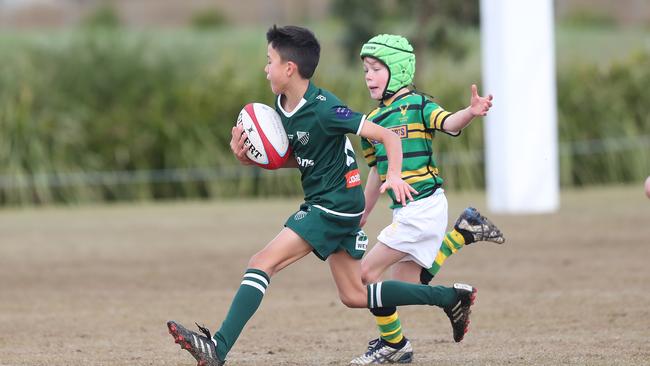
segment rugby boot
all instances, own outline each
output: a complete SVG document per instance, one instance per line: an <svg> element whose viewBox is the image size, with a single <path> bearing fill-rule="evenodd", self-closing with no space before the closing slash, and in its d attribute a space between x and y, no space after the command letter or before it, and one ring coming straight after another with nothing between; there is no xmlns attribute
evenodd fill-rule
<svg viewBox="0 0 650 366"><path fill-rule="evenodd" d="M368 351L364 354L354 359L350 362L350 365L388 364L397 363L412 363L413 353L411 343L407 339L404 345L400 348L392 348L387 342L380 338L369 341Z"/></svg>
<svg viewBox="0 0 650 366"><path fill-rule="evenodd" d="M503 234L497 226L479 212L476 208L469 207L464 210L455 223L454 228L461 233L465 232L473 238L472 242L487 241L502 244L505 242L505 238Z"/></svg>
<svg viewBox="0 0 650 366"><path fill-rule="evenodd" d="M455 342L461 342L463 339L469 328L471 310L470 308L474 303L478 289L466 284L455 283L453 287L457 294L457 301L451 306L443 308L444 311L450 319L453 330L453 335Z"/></svg>
<svg viewBox="0 0 650 366"><path fill-rule="evenodd" d="M167 324L169 332L173 337L175 342L179 344L181 348L189 352L197 361L197 366L219 366L224 365L225 361L220 360L216 352L216 345L213 341L210 332L207 328L202 327L197 324L197 326L203 335L189 330L174 321L169 321Z"/></svg>

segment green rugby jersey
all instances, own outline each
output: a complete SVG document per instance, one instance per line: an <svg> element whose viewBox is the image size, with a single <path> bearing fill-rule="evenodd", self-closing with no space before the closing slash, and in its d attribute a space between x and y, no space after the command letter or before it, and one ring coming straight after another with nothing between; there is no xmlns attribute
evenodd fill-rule
<svg viewBox="0 0 650 366"><path fill-rule="evenodd" d="M383 102L367 116L367 119L394 132L401 138L403 154L402 173L402 179L408 183L420 193L412 198L418 200L432 195L443 182L438 170L432 151L432 141L436 130L444 131L445 120L452 114L424 96L415 92L411 92L399 96L385 104ZM362 147L365 159L370 167L375 166L382 182L386 179L388 164L385 146L381 143L362 138ZM389 189L389 194L393 201L391 208L402 207L401 203L396 202L393 192Z"/></svg>
<svg viewBox="0 0 650 366"><path fill-rule="evenodd" d="M306 203L333 214L343 216L358 216L362 214L365 204L361 180L353 148L345 133L360 133L365 116L349 109L333 94L323 89L318 88L310 82L307 91L298 105L292 112L285 112L281 105L281 94L276 101L276 110L280 116L289 140L292 151L301 172L301 179Z"/></svg>

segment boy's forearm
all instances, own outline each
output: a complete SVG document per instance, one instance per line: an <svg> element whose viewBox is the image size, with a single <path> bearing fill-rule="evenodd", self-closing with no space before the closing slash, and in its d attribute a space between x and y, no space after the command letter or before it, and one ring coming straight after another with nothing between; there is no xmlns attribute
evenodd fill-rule
<svg viewBox="0 0 650 366"><path fill-rule="evenodd" d="M365 211L367 215L372 211L377 201L380 194L380 188L382 183L377 172L376 167L372 167L369 172L364 192L365 200Z"/></svg>
<svg viewBox="0 0 650 366"><path fill-rule="evenodd" d="M388 167L387 176L396 176L401 177L402 161L403 157L401 140L396 134L389 130L385 130L387 131L383 143L385 148L388 160Z"/></svg>
<svg viewBox="0 0 650 366"><path fill-rule="evenodd" d="M471 112L469 107L458 111L449 116L445 121L443 127L445 131L452 132L459 132L472 122L475 116Z"/></svg>
<svg viewBox="0 0 650 366"><path fill-rule="evenodd" d="M401 141L398 135L387 129L369 121L366 121L362 127L360 135L365 138L381 142L385 148L388 160L388 169L387 176L401 176L402 158L402 148Z"/></svg>

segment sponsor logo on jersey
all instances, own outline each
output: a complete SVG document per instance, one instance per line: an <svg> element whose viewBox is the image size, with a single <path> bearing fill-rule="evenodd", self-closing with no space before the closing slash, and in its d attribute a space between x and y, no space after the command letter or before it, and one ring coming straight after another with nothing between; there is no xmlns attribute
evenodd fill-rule
<svg viewBox="0 0 650 366"><path fill-rule="evenodd" d="M355 113L347 107L345 106L336 106L331 108L337 118L342 119L351 119Z"/></svg>
<svg viewBox="0 0 650 366"><path fill-rule="evenodd" d="M326 97L322 95L319 95L315 98L318 100L322 101L326 101Z"/></svg>
<svg viewBox="0 0 650 366"><path fill-rule="evenodd" d="M293 134L287 134L287 136L289 140L293 140L294 136Z"/></svg>
<svg viewBox="0 0 650 366"><path fill-rule="evenodd" d="M346 160L346 165L349 167L353 164L355 163L355 157L354 150L350 141L346 135L346 140L344 150L345 150Z"/></svg>
<svg viewBox="0 0 650 366"><path fill-rule="evenodd" d="M350 171L345 175L346 183L346 188L350 188L355 187L361 185L361 180L360 173L358 169L353 169L355 170Z"/></svg>
<svg viewBox="0 0 650 366"><path fill-rule="evenodd" d="M406 125L402 125L398 126L389 128L391 131L398 135L401 139L406 138L408 138L408 129Z"/></svg>
<svg viewBox="0 0 650 366"><path fill-rule="evenodd" d="M299 131L296 132L298 139L302 145L306 145L308 143L310 135L309 136L309 132Z"/></svg>
<svg viewBox="0 0 650 366"><path fill-rule="evenodd" d="M364 231L360 230L357 234L355 246L356 250L366 251L368 243L368 238Z"/></svg>
<svg viewBox="0 0 650 366"><path fill-rule="evenodd" d="M308 212L306 211L299 211L294 215L293 219L297 221L302 219L307 216Z"/></svg>
<svg viewBox="0 0 650 366"><path fill-rule="evenodd" d="M314 166L314 160L308 159L303 158L296 156L296 160L299 166L304 168Z"/></svg>
<svg viewBox="0 0 650 366"><path fill-rule="evenodd" d="M400 137L400 139L408 138L408 129L406 125L401 125L399 126L387 128L396 134ZM381 142L379 141L370 139L369 142L373 145L381 144Z"/></svg>
<svg viewBox="0 0 650 366"><path fill-rule="evenodd" d="M399 106L400 112L402 116L405 116L408 110L410 103L405 104L407 105L401 105Z"/></svg>

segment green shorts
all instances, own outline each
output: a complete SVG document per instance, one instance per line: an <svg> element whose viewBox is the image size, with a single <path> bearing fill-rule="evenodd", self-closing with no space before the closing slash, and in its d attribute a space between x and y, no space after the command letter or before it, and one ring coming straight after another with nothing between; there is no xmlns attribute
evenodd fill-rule
<svg viewBox="0 0 650 366"><path fill-rule="evenodd" d="M361 259L366 250L368 242L367 236L359 227L361 216L347 217L329 213L305 203L301 205L299 211L287 219L285 227L289 228L295 232L311 246L315 255L322 260L326 260L329 255L340 250L345 250L355 259Z"/></svg>

